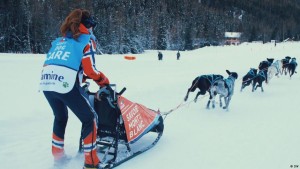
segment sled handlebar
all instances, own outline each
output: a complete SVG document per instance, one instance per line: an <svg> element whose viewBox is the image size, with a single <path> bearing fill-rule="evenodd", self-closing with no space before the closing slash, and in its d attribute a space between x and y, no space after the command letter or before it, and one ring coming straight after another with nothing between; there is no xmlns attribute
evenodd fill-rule
<svg viewBox="0 0 300 169"><path fill-rule="evenodd" d="M122 87L124 88L119 92L116 92L117 91L116 86L116 84L109 84L110 87L114 89L114 90L116 93L116 95L121 95L126 91L126 87Z"/></svg>
<svg viewBox="0 0 300 169"><path fill-rule="evenodd" d="M117 91L116 86L116 84L108 84L110 85L105 85L107 86L112 90L114 91L114 100L116 95L122 96L121 95L126 91L126 87L122 87L124 88L119 92L115 92ZM88 89L90 85L90 83L88 82L84 82L86 83L82 86L86 93L91 94L89 95L94 94L98 93L96 92L90 92Z"/></svg>
<svg viewBox="0 0 300 169"><path fill-rule="evenodd" d="M126 87L125 87L118 93L116 94L121 95L126 91Z"/></svg>

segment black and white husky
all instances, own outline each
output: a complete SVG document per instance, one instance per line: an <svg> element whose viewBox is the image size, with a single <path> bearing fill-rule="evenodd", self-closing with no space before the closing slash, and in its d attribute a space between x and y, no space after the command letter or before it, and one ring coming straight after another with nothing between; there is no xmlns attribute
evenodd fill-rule
<svg viewBox="0 0 300 169"><path fill-rule="evenodd" d="M222 107L222 98L224 98L225 104L226 105L222 108L228 110L228 107L231 99L234 93L234 87L235 81L238 77L238 74L235 72L231 72L228 70L226 70L227 74L229 75L228 78L227 78L223 80L218 80L210 89L210 99L207 104L207 108L209 108L209 105L211 101L213 109L215 106L215 98L218 93L219 95L220 107Z"/></svg>

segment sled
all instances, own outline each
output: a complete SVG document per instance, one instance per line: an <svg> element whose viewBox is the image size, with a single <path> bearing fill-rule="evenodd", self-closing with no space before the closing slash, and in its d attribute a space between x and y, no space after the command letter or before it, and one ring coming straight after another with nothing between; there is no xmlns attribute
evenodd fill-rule
<svg viewBox="0 0 300 169"><path fill-rule="evenodd" d="M159 111L151 110L140 104L132 102L124 97L122 95L126 88L124 88L119 92L116 91L116 84L112 84L101 88L95 93L88 91L88 85L83 86L89 97L90 102L98 116L98 122L97 139L96 143L97 147L97 151L100 159L102 168L113 168L121 164L154 147L161 137L163 133L164 127L163 119ZM79 152L83 152L83 139L80 137ZM94 98L96 93L99 99Z"/></svg>

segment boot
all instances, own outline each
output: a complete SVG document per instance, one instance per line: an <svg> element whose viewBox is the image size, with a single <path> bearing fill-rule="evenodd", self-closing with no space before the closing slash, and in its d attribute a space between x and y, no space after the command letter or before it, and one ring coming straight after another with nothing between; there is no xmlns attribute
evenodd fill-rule
<svg viewBox="0 0 300 169"><path fill-rule="evenodd" d="M95 165L84 164L84 165L83 169L101 169L103 168L99 166L99 164L95 166Z"/></svg>

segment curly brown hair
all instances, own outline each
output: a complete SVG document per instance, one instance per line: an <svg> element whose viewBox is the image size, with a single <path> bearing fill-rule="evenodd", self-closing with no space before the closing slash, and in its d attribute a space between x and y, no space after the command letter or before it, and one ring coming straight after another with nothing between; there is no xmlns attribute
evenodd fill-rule
<svg viewBox="0 0 300 169"><path fill-rule="evenodd" d="M79 29L80 23L81 23L82 17L90 17L90 12L86 10L82 9L75 9L67 16L60 28L61 34L64 36L66 36L66 33L70 31L71 31L73 38L77 40L81 33Z"/></svg>

